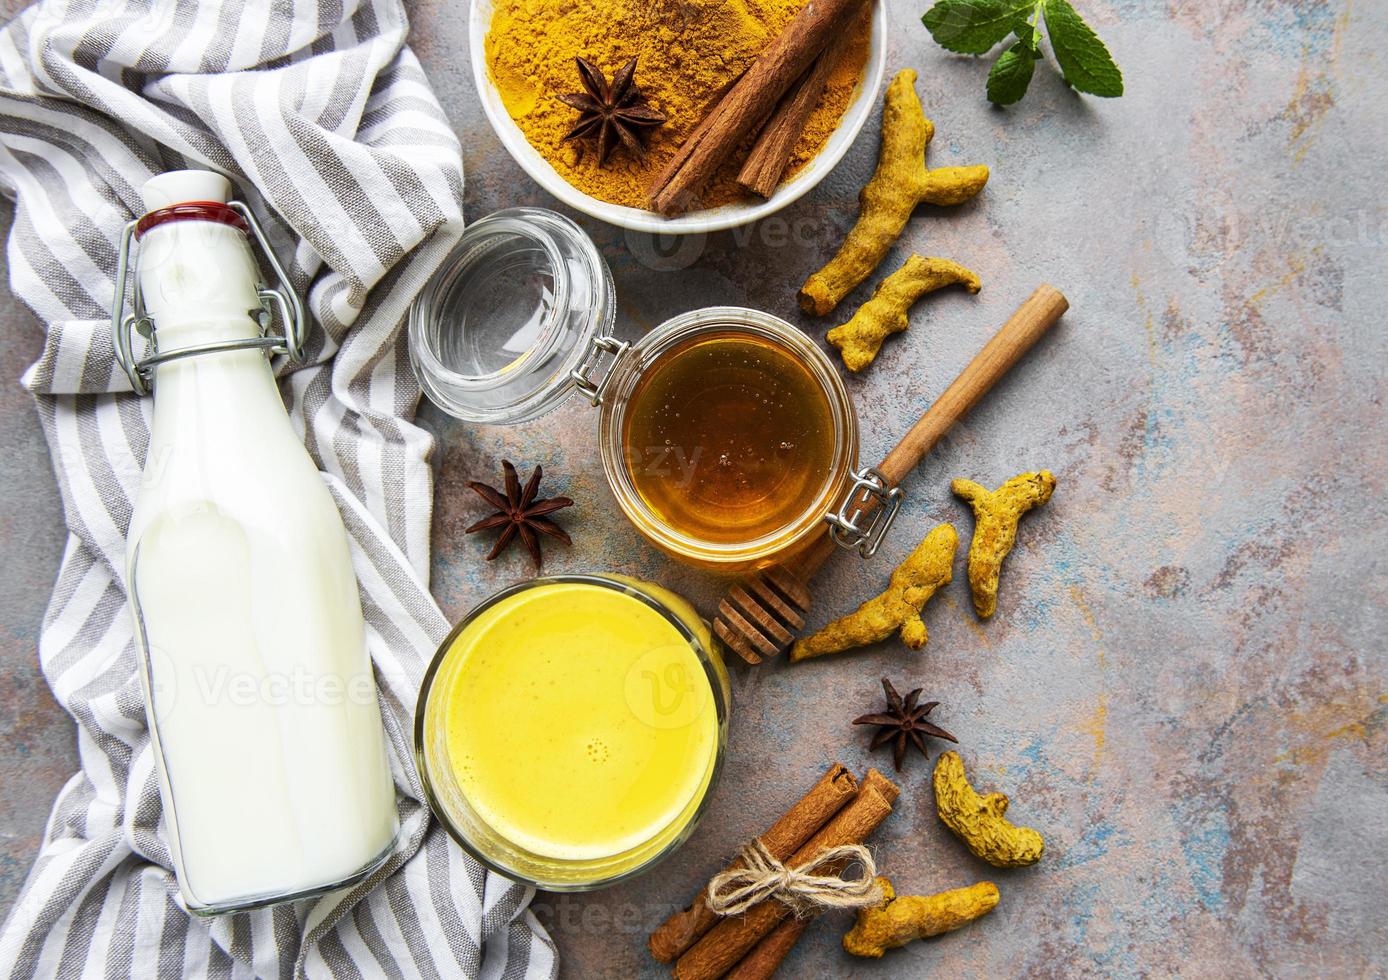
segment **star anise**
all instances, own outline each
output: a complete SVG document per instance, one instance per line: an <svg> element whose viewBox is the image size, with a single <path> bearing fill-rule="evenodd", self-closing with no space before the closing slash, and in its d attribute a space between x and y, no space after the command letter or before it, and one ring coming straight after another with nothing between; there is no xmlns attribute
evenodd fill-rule
<svg viewBox="0 0 1388 980"><path fill-rule="evenodd" d="M566 532L546 516L573 504L571 499L564 496L542 499L536 497L543 470L538 465L522 490L516 469L508 460L502 460L506 494L478 481L469 481L466 485L499 510L464 529L466 534L499 527L503 528L487 557L488 562L498 557L517 536L522 540L539 571L542 563L540 542L536 532L545 534L571 545L571 538Z"/></svg>
<svg viewBox="0 0 1388 980"><path fill-rule="evenodd" d="M895 739L894 764L896 771L901 770L909 742L913 743L928 760L928 755L923 735L929 735L957 743L957 739L942 729L926 721L925 716L940 703L933 701L918 705L922 689L918 688L910 692L904 700L887 678L881 678L888 705L887 712L862 715L853 721L853 725L868 725L879 726L879 731L874 735L870 748L874 750Z"/></svg>
<svg viewBox="0 0 1388 980"><path fill-rule="evenodd" d="M597 136L598 166L603 166L619 142L640 160L645 156L644 138L647 131L663 124L667 117L661 112L651 107L633 81L638 58L630 58L614 75L610 85L605 75L597 66L578 56L576 62L584 92L560 95L559 99L581 113L579 120L562 140Z"/></svg>

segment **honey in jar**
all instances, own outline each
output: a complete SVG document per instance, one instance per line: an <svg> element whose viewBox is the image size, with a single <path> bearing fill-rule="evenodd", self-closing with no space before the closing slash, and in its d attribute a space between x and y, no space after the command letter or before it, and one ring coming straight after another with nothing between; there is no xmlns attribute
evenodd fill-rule
<svg viewBox="0 0 1388 980"><path fill-rule="evenodd" d="M834 366L813 340L783 319L742 307L710 307L674 316L631 343L615 336L615 293L611 274L593 242L567 217L540 209L522 208L498 212L473 223L410 308L408 345L412 364L426 394L444 411L470 422L501 425L534 421L576 394L599 409L597 448L607 483L623 513L649 542L683 561L727 572L753 567L810 543L836 517L855 479L859 436L852 401Z"/></svg>
<svg viewBox="0 0 1388 980"><path fill-rule="evenodd" d="M827 474L834 468L835 428L828 394L808 364L775 339L746 331L722 330L691 337L668 350L647 370L629 395L622 441L630 480L643 502L661 521L691 537L712 542L745 541L771 535L797 521L823 493Z"/></svg>

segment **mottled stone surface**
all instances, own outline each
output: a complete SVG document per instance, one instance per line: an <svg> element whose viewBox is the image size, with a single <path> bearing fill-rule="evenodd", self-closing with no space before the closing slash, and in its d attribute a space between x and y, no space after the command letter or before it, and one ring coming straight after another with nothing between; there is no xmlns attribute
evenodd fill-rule
<svg viewBox="0 0 1388 980"><path fill-rule="evenodd" d="M920 69L919 90L937 127L933 163L989 163L994 178L975 203L915 217L889 264L915 250L965 261L985 282L977 298L953 291L927 299L866 375L852 379L868 458L878 458L1039 280L1057 284L1074 304L1060 326L918 471L894 537L870 564L843 556L818 581L818 620L852 608L936 521L953 521L967 537L972 521L946 488L954 475L994 485L1022 469L1049 467L1060 481L1052 502L1026 518L991 622L974 619L962 576L926 609L931 643L917 654L895 643L822 662L738 671L728 766L702 827L657 873L594 896L538 900L573 977L661 975L643 951L645 930L699 887L739 842L759 832L835 758L859 770L876 761L848 721L878 699L878 677L925 688L980 783L1013 796L1013 814L1047 836L1047 857L1033 869L998 872L975 861L938 823L921 761L910 763L899 808L875 839L879 861L903 893L935 890L989 878L1003 898L987 921L872 964L841 953L842 918L816 924L790 958L784 975L1378 975L1388 968L1388 834L1385 510L1386 207L1380 182L1388 141L1388 9L1339 0L1080 3L1124 67L1129 94L1112 102L1075 97L1043 63L1024 103L1003 113L983 101L984 63L941 53L916 21L920 5L888 1L894 24L890 66ZM4 494L0 496L3 746L0 750L0 895L14 894L53 793L73 767L72 731L35 675L33 642L61 545L60 518L37 422L14 382L39 343L32 320L7 302L0 353ZM434 591L451 617L529 570L518 554L485 566L483 544L460 533L481 509L463 481L496 472L498 457L546 465L549 488L579 501L563 518L576 545L549 551L548 570L618 570L662 581L707 605L719 583L658 556L625 525L607 491L596 456L596 413L573 403L538 423L510 430L465 426L427 409L422 418L439 437ZM877 152L874 123L827 182L798 204L755 228L665 245L581 219L614 268L621 334L632 338L675 313L720 302L753 306L787 317L821 338L826 325L797 313L794 288L836 245ZM467 66L464 3L429 2L415 9L415 44L465 144L469 217L516 204L554 205L507 157L481 115Z"/></svg>

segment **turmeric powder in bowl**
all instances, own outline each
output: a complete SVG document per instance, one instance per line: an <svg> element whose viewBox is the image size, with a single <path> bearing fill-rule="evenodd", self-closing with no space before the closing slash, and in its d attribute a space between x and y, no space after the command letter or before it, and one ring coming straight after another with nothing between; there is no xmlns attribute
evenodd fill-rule
<svg viewBox="0 0 1388 980"><path fill-rule="evenodd" d="M537 0L496 0L484 46L488 71L504 106L527 140L567 182L586 194L612 204L644 208L650 184L732 82L738 78L801 9L807 0L570 0L561 4ZM650 105L666 115L668 121L649 135L644 160L621 146L599 167L595 142L581 139L563 142L579 115L557 96L582 90L574 59L579 56L597 65L609 78L628 58L638 57L635 82ZM836 67L792 154L784 179L789 179L819 153L851 103L867 62L872 5L865 4L848 48ZM747 148L732 157L704 192L702 206L711 208L738 201L747 195L735 180Z"/></svg>

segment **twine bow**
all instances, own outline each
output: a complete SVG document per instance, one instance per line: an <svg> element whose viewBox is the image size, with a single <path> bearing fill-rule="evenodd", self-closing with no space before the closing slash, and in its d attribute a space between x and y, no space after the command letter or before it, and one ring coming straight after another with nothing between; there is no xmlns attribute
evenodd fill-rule
<svg viewBox="0 0 1388 980"><path fill-rule="evenodd" d="M774 898L785 904L798 916L805 916L824 909L856 908L879 904L882 894L876 880L875 863L868 849L860 844L846 844L824 850L800 866L788 867L774 856L758 838L741 848L742 868L720 872L710 881L706 902L709 909L720 915L737 915L768 899ZM815 875L815 871L841 862L861 868L860 876L846 878L835 874Z"/></svg>

